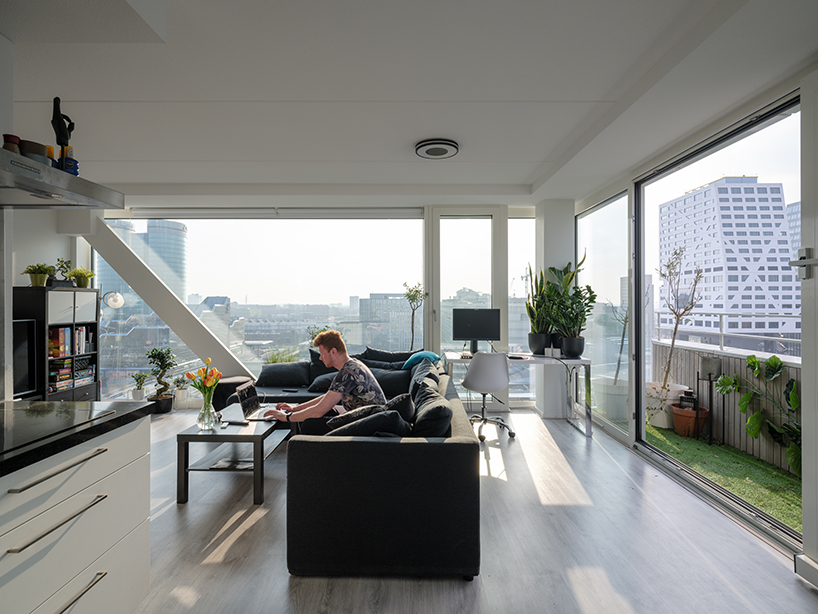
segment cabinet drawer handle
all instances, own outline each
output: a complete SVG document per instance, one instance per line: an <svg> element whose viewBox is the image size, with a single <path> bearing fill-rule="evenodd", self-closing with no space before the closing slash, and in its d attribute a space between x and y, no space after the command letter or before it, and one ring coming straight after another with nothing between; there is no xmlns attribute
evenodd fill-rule
<svg viewBox="0 0 818 614"><path fill-rule="evenodd" d="M96 495L94 500L55 525L36 536L27 543L19 547L10 548L6 551L10 554L20 553L51 533L80 515L103 500L107 498L107 494Z"/></svg>
<svg viewBox="0 0 818 614"><path fill-rule="evenodd" d="M60 609L55 614L64 614L68 610L86 593L91 589L102 579L107 575L107 571L99 571L87 586L82 589L82 590Z"/></svg>
<svg viewBox="0 0 818 614"><path fill-rule="evenodd" d="M107 451L107 448L98 448L89 454L71 464L18 488L13 488L8 490L8 494L19 494L41 483L91 459Z"/></svg>

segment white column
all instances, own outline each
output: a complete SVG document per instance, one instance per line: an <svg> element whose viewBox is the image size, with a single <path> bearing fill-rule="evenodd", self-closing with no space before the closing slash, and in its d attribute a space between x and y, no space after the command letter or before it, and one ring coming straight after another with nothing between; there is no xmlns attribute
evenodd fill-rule
<svg viewBox="0 0 818 614"><path fill-rule="evenodd" d="M801 282L802 306L802 371L801 386L802 438L802 501L803 541L804 553L796 557L795 564L796 573L818 587L818 385L814 376L818 362L818 317L816 283L818 267L812 267L811 278ZM812 249L812 258L816 257L818 230L816 220L818 215L818 104L818 71L803 80L801 86L801 245Z"/></svg>
<svg viewBox="0 0 818 614"><path fill-rule="evenodd" d="M3 368L0 378L0 399L11 400L13 396L13 356L12 333L12 299L14 274L12 270L13 258L13 209L1 209L0 214L0 317L2 321L0 328L0 349ZM0 90L0 133L13 133L13 77L14 45L0 34L0 82L3 86Z"/></svg>

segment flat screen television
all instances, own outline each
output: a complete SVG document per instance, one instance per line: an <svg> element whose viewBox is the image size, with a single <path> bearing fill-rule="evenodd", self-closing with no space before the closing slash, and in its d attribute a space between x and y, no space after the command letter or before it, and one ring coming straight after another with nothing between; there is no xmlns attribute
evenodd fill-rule
<svg viewBox="0 0 818 614"><path fill-rule="evenodd" d="M13 393L15 397L28 393L36 391L36 377L37 373L36 352L36 321L32 319L13 320Z"/></svg>
<svg viewBox="0 0 818 614"><path fill-rule="evenodd" d="M473 354L477 352L477 341L494 341L501 340L500 309L452 309L452 340L471 341L470 350Z"/></svg>

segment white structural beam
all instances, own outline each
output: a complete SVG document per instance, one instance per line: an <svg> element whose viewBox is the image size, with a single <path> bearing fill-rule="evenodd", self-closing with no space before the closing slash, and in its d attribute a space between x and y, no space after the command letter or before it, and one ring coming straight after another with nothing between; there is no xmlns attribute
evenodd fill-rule
<svg viewBox="0 0 818 614"><path fill-rule="evenodd" d="M254 377L250 370L201 321L175 294L104 221L98 211L60 211L60 227L62 232L69 234L78 234L82 236L200 359L211 358L219 370L227 376L240 375Z"/></svg>

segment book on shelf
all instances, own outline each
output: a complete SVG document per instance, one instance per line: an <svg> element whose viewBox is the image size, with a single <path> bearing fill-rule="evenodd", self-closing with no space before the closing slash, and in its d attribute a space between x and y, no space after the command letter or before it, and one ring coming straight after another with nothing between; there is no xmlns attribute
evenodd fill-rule
<svg viewBox="0 0 818 614"><path fill-rule="evenodd" d="M94 378L92 377L88 377L84 378L78 378L74 380L74 388L92 384L94 383Z"/></svg>

